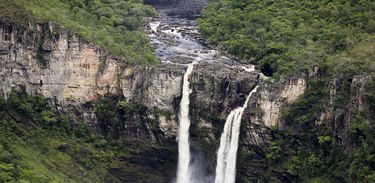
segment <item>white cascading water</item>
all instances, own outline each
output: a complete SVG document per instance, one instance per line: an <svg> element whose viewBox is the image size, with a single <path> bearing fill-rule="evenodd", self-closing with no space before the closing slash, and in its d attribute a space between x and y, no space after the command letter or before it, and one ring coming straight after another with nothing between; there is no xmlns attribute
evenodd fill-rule
<svg viewBox="0 0 375 183"><path fill-rule="evenodd" d="M241 119L244 111L248 104L249 100L253 93L255 93L258 87L257 85L248 95L245 102L242 107L232 110L226 120L223 132L220 139L220 144L219 149L217 153L217 161L215 179L215 183L234 183L236 175L236 164L238 145L240 128L241 124Z"/></svg>
<svg viewBox="0 0 375 183"><path fill-rule="evenodd" d="M190 101L189 99L190 91L189 84L190 86L189 77L193 70L194 63L188 65L188 67L184 75L183 82L182 94L182 98L180 104L179 124L178 139L178 160L177 179L177 183L188 183L190 179L190 172L189 167L190 159L190 155L189 132L190 123L189 114L189 105Z"/></svg>
<svg viewBox="0 0 375 183"><path fill-rule="evenodd" d="M215 63L217 62L222 63L233 62L230 58L224 56L220 56L216 50L212 50L200 44L196 39L199 35L194 22L184 19L178 19L166 17L161 18L149 24L149 32L152 42L156 49L156 56L162 63L167 64L186 65L179 60L192 60L195 62ZM204 162L200 162L199 156L191 151L189 141L189 129L190 125L189 112L189 107L190 83L188 79L193 70L194 63L189 64L183 79L182 99L180 105L178 140L178 162L176 183L200 183L213 182L213 175L206 175ZM228 116L220 142L220 147L218 151L218 156L215 183L232 183L235 181L236 157L238 146L239 131L242 114L252 93L249 94L243 107L233 110ZM225 66L239 69L241 68L247 72L255 72L255 66L233 65L235 66L227 65ZM182 59L175 59L176 56Z"/></svg>
<svg viewBox="0 0 375 183"><path fill-rule="evenodd" d="M154 33L158 33L158 28L161 23L160 21L155 21L157 22L151 22L149 25L151 29Z"/></svg>

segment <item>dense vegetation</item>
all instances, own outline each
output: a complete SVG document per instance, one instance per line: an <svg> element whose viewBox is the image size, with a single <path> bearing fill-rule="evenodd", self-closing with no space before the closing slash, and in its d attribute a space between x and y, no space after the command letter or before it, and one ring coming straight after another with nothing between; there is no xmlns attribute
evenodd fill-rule
<svg viewBox="0 0 375 183"><path fill-rule="evenodd" d="M204 12L203 18L198 21L201 31L209 44L217 46L236 56L252 63L259 64L264 73L270 75L276 73L277 75L291 73L298 70L303 70L315 65L331 65L352 63L359 66L367 66L371 63L356 59L358 55L373 54L375 26L375 2L364 0L324 0L320 1L308 0L301 1L297 0L280 1L274 0L212 0ZM353 52L349 50L359 50L361 53ZM337 55L343 57L338 59Z"/></svg>
<svg viewBox="0 0 375 183"><path fill-rule="evenodd" d="M248 62L257 64L265 74L277 78L306 71L314 66L319 66L319 71L316 77L308 81L308 91L291 105L285 106L282 114L284 129L271 129L272 142L266 149L264 157L259 157L260 151L254 148L247 151L242 151L239 158L247 162L264 163L264 170L253 170L263 172L258 179L264 182L375 182L375 162L374 155L375 129L374 96L375 82L370 79L364 82L363 89L353 88L353 81L356 76L366 76L374 78L375 64L375 2L363 0L324 0L320 1L308 0L301 1L295 0L282 1L274 0L212 0L204 12L203 18L198 20L200 28L208 43L226 51ZM320 116L329 106L330 88L333 82L337 89L331 110L334 116L317 124ZM241 169L246 169L248 164L239 162L239 180L247 182ZM355 110L356 117L345 124L349 110ZM352 100L364 100L359 109L351 106ZM363 93L352 93L358 91Z"/></svg>
<svg viewBox="0 0 375 183"><path fill-rule="evenodd" d="M375 182L375 161L374 157L375 151L374 145L375 139L375 82L373 73L367 73L354 79L352 75L341 77L335 79L336 96L332 98L332 82L329 78L322 76L310 80L308 91L291 104L287 104L282 107L282 119L280 123L281 127L270 127L270 143L266 146L245 146L240 149L239 156L237 177L240 182L249 182L253 181L266 182L359 182ZM323 113L325 117L321 118Z"/></svg>
<svg viewBox="0 0 375 183"><path fill-rule="evenodd" d="M13 19L13 21L20 24L27 25L29 21L44 22L52 21L62 26L75 32L88 41L95 43L107 49L110 53L120 57L127 62L138 63L152 63L156 62L153 52L153 49L149 43L149 39L143 33L141 29L142 20L146 17L153 16L155 13L151 7L143 4L140 0L96 0L92 1L82 0L0 0L0 17L7 17Z"/></svg>
<svg viewBox="0 0 375 183"><path fill-rule="evenodd" d="M105 133L98 133L89 126L82 123L78 124L73 124L68 116L58 111L55 105L41 96L30 97L24 90L15 90L10 95L7 101L0 96L0 182L122 182L126 181L135 182L143 182L153 180L163 182L164 174L169 165L174 166L174 159L170 154L176 154L173 150L151 143L146 143L129 139L124 136L124 131L116 131L116 137L109 130ZM102 99L95 106L96 110L104 110L100 107L108 105L111 99ZM118 129L117 123L101 124L102 129ZM122 112L128 105L120 101L118 107L110 108ZM109 117L115 115L108 110L103 113ZM125 118L127 113L121 113Z"/></svg>
<svg viewBox="0 0 375 183"><path fill-rule="evenodd" d="M336 115L334 119L327 119L317 126L316 122L318 117L323 110L329 95L326 81L319 79L312 80L312 87L304 96L300 98L288 108L284 110L283 115L286 125L284 130L272 129L271 133L272 137L272 142L266 152L266 174L263 176L264 180L271 181L281 180L311 182L375 182L375 160L373 156L375 153L374 143L375 139L374 106L374 92L375 81L370 81L364 87L364 95L366 103L354 111L355 117L350 122L346 130L340 132L341 127L347 125L343 123L346 113L340 113L337 111L348 111L348 105L351 100L355 100L355 94L350 92L350 89L344 87L345 83L340 84L346 92L351 94L347 98L341 99L339 95L336 99L333 110ZM347 139L342 134L348 134Z"/></svg>

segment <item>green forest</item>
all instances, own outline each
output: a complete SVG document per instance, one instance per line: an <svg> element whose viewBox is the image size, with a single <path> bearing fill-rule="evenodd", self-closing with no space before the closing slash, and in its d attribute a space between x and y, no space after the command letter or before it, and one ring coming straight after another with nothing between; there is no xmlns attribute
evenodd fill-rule
<svg viewBox="0 0 375 183"><path fill-rule="evenodd" d="M76 33L82 37L87 41L100 45L112 54L118 56L128 63L134 63L149 64L156 63L153 49L147 36L143 33L141 24L146 17L154 16L156 13L152 7L144 4L141 0L94 0L92 1L84 0L0 0L0 18L9 18L21 25L28 25L29 21L40 23L52 22Z"/></svg>
<svg viewBox="0 0 375 183"><path fill-rule="evenodd" d="M300 1L296 0L281 1L275 0L212 0L204 12L202 19L198 20L200 29L208 44L215 46L245 61L259 65L266 75L284 75L291 74L297 71L305 70L315 65L326 67L344 69L351 68L364 71L372 71L370 65L373 65L374 53L375 14L374 16L375 2L366 0L323 0L319 1L309 0Z"/></svg>

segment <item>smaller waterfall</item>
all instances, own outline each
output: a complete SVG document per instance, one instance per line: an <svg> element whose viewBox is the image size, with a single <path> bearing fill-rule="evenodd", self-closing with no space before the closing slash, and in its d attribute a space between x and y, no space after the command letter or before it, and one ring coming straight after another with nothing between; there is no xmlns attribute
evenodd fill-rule
<svg viewBox="0 0 375 183"><path fill-rule="evenodd" d="M177 179L177 183L188 183L190 179L190 175L191 171L189 169L190 159L190 155L189 132L190 123L189 114L189 105L190 101L189 99L190 91L189 84L190 86L189 77L193 70L194 63L188 65L188 67L184 75L183 82L182 94L182 98L180 104L179 124L178 139L178 160Z"/></svg>
<svg viewBox="0 0 375 183"><path fill-rule="evenodd" d="M244 111L248 104L249 100L253 93L257 91L258 85L248 95L245 102L242 107L232 110L228 116L224 126L224 129L220 139L220 144L219 149L217 153L217 161L215 179L215 183L234 183L236 174L236 165L238 145L240 128L241 124L241 119Z"/></svg>

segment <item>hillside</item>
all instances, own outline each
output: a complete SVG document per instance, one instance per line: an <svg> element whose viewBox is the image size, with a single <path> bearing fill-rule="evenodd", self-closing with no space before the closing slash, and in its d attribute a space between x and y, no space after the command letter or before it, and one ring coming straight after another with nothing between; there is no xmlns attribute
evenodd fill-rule
<svg viewBox="0 0 375 183"><path fill-rule="evenodd" d="M235 0L213 0L205 10L202 18L198 21L203 35L209 44L216 46L248 62L258 64L266 75L283 75L307 69L317 65L323 67L327 66L331 69L338 67L346 67L338 69L347 69L353 67L358 70L371 72L373 68L374 52L373 54L375 28L374 13L375 3L371 1L347 1L343 0L333 1L326 0L322 1L312 1L308 0L302 1L293 0L287 1L263 1L253 0L249 1Z"/></svg>
<svg viewBox="0 0 375 183"><path fill-rule="evenodd" d="M373 147L374 137L374 106L375 36L375 1L348 1L344 0L302 1L292 0L288 1L234 0L212 0L205 10L202 18L198 20L200 29L208 44L227 52L241 59L245 62L257 64L264 74L277 80L302 73L309 73L313 70L317 76L310 77L307 84L307 92L291 104L284 105L282 112L282 127L271 129L272 139L265 156L260 161L266 160L266 174L262 176L265 182L271 181L334 182L374 182L375 172L373 155L375 151ZM238 174L245 183L245 170ZM246 169L246 162L242 168Z"/></svg>
<svg viewBox="0 0 375 183"><path fill-rule="evenodd" d="M40 23L54 22L58 26L73 31L88 41L101 46L106 49L112 54L117 56L129 63L141 63L145 64L156 63L154 56L154 52L149 42L149 38L143 34L141 25L144 18L152 16L156 14L152 7L145 5L140 1L121 1L123 0L107 1L103 0L99 1L57 0L51 0L47 1L39 0L0 0L0 14L1 20L5 20L9 19L14 22L18 23L19 27L26 27L29 22Z"/></svg>

